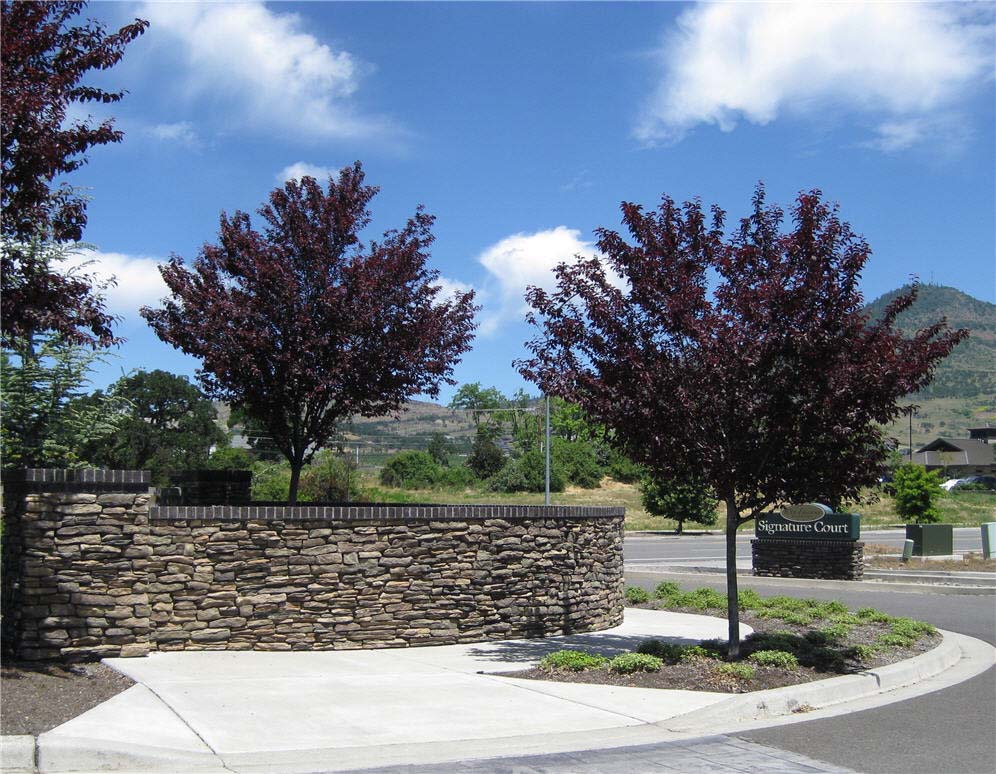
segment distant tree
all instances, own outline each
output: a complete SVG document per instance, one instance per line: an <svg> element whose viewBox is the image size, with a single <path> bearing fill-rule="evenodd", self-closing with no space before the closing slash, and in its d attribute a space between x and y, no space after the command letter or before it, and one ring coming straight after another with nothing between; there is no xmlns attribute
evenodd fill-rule
<svg viewBox="0 0 996 774"><path fill-rule="evenodd" d="M934 523L940 520L940 513L935 502L943 493L938 475L935 471L928 471L922 466L911 464L904 464L895 469L893 485L895 491L894 500L897 513L905 522Z"/></svg>
<svg viewBox="0 0 996 774"><path fill-rule="evenodd" d="M4 2L0 3L0 29L2 65L0 124L2 145L2 335L7 345L41 331L55 331L70 343L105 346L115 342L111 330L112 320L93 293L92 280L81 274L67 275L55 266L47 244L80 240L86 221L86 202L83 195L64 181L56 187L53 180L86 164L85 152L91 147L121 141L123 135L109 118L96 126L90 118L66 121L69 107L89 102L112 103L121 100L124 92L110 92L81 82L88 74L110 68L122 58L126 45L143 33L149 23L138 19L110 35L98 22L88 21L81 27L69 23L86 5L82 2Z"/></svg>
<svg viewBox="0 0 996 774"><path fill-rule="evenodd" d="M934 368L968 332L949 330L943 320L906 339L893 327L896 316L913 302L915 291L897 298L874 324L864 313L858 279L871 250L815 191L800 195L792 212L793 228L782 234L783 211L765 205L763 187L757 187L752 212L727 240L723 231L724 213L714 206L710 225L698 201L679 206L665 195L657 212L624 202L623 220L635 242L630 244L612 230L599 229L598 250L622 283L608 276L601 259L584 259L557 267L557 292L529 288L530 320L543 332L528 344L533 358L519 363L520 372L546 392L578 404L591 419L611 430L612 443L655 476L704 481L726 508L729 656L739 657L736 557L737 527L777 503L852 498L878 478L886 453L879 428L901 414L897 400L929 383Z"/></svg>
<svg viewBox="0 0 996 774"><path fill-rule="evenodd" d="M449 455L452 449L452 445L448 440L444 434L437 432L432 434L426 449L428 453L438 465L445 467L449 467Z"/></svg>
<svg viewBox="0 0 996 774"><path fill-rule="evenodd" d="M289 501L295 503L302 466L332 437L338 424L357 414L368 418L398 411L407 399L416 394L437 395L442 383L452 384L452 366L469 347L475 327L473 293L457 293L451 300L439 300L438 272L426 268L433 219L420 208L401 230L386 232L381 242L361 243L358 234L370 221L368 204L378 190L365 184L360 162L329 179L327 192L310 176L272 191L269 204L258 210L267 225L262 233L252 228L247 213L222 214L218 244L205 244L191 270L176 255L160 271L173 296L162 309L141 311L160 338L203 361L198 377L209 396L242 408L263 426L291 466Z"/></svg>
<svg viewBox="0 0 996 774"><path fill-rule="evenodd" d="M672 520L677 523L676 532L680 534L686 521L708 526L716 524L718 520L716 510L717 500L701 482L682 482L648 476L643 479L640 486L642 502L646 511L652 515Z"/></svg>
<svg viewBox="0 0 996 774"><path fill-rule="evenodd" d="M253 456L244 448L227 446L219 448L212 452L205 465L206 469L225 470L251 470L254 462Z"/></svg>
<svg viewBox="0 0 996 774"><path fill-rule="evenodd" d="M5 351L0 354L0 458L5 466L30 467L76 467L92 463L86 452L87 447L117 434L129 404L114 396L87 397L90 371L99 354L89 349L65 341L56 335L33 337L31 350L17 352Z"/></svg>
<svg viewBox="0 0 996 774"><path fill-rule="evenodd" d="M504 452L495 442L491 434L483 427L479 427L474 440L466 465L478 478L485 479L491 477L504 467L506 460Z"/></svg>
<svg viewBox="0 0 996 774"><path fill-rule="evenodd" d="M501 419L497 414L498 410L507 407L508 400L496 387L483 388L480 382L475 382L462 385L457 391L449 404L449 408L468 411L476 427L480 426L483 419L485 425L493 426L500 423Z"/></svg>
<svg viewBox="0 0 996 774"><path fill-rule="evenodd" d="M104 466L126 469L150 469L157 480L164 481L169 472L207 466L211 447L227 443L227 437L216 422L216 412L210 400L184 377L157 369L150 372L140 371L119 380L109 388L107 395L123 400L130 406L116 433L87 446L87 454L90 459ZM104 394L99 390L89 400L104 400Z"/></svg>

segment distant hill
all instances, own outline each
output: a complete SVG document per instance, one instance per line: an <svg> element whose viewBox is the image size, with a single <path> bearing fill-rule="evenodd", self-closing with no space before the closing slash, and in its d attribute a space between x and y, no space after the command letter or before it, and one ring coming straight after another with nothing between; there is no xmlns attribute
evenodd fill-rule
<svg viewBox="0 0 996 774"><path fill-rule="evenodd" d="M921 285L917 299L910 309L900 315L896 323L904 333L909 335L944 318L952 328L968 328L971 334L938 367L932 384L918 394L918 398L992 398L996 391L996 305L975 298L954 288L935 285ZM888 304L900 294L909 290L908 285L885 294L865 307L874 319L881 316Z"/></svg>

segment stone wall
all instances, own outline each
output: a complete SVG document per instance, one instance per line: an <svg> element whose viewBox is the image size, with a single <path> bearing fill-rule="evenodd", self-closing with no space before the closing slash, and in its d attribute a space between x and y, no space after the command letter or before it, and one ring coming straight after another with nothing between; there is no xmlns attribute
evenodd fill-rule
<svg viewBox="0 0 996 774"><path fill-rule="evenodd" d="M752 544L753 574L757 576L857 580L862 578L864 569L863 554L864 542L858 541L823 540L780 538L776 539L753 539Z"/></svg>
<svg viewBox="0 0 996 774"><path fill-rule="evenodd" d="M4 646L23 658L73 660L181 649L306 650L444 644L600 630L622 622L622 540L623 509L526 506L156 506L148 492L25 491L5 485Z"/></svg>

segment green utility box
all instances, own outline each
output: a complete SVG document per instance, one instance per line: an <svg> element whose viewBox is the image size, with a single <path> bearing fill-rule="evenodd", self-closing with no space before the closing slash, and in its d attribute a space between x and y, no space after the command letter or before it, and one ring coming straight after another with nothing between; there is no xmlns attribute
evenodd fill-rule
<svg viewBox="0 0 996 774"><path fill-rule="evenodd" d="M953 527L949 524L915 524L906 526L906 540L913 540L913 556L953 555Z"/></svg>

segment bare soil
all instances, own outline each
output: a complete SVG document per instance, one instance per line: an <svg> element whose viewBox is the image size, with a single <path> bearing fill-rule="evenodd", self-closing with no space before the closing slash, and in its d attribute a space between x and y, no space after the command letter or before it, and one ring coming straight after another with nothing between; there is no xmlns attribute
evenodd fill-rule
<svg viewBox="0 0 996 774"><path fill-rule="evenodd" d="M56 727L105 701L134 684L132 680L100 663L67 665L32 662L5 662L0 668L0 730L4 735L27 734L37 735Z"/></svg>

